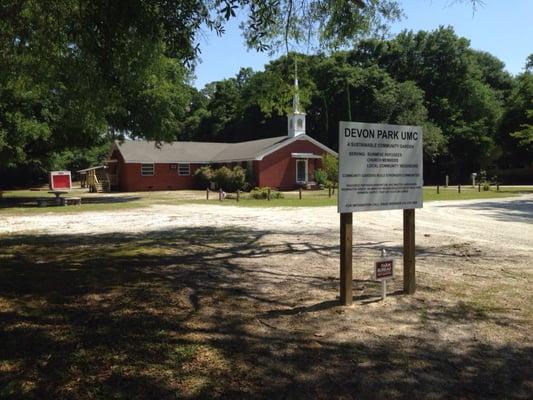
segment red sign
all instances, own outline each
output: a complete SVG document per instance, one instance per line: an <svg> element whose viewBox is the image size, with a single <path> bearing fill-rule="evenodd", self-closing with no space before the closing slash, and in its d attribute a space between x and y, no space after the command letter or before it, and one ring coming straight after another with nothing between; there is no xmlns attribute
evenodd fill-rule
<svg viewBox="0 0 533 400"><path fill-rule="evenodd" d="M50 176L49 185L51 190L70 190L72 186L71 181L71 175L70 171L51 171Z"/></svg>
<svg viewBox="0 0 533 400"><path fill-rule="evenodd" d="M375 262L375 279L377 280L381 280L388 279L393 277L394 264L394 260L392 259L387 259L385 260L379 260Z"/></svg>

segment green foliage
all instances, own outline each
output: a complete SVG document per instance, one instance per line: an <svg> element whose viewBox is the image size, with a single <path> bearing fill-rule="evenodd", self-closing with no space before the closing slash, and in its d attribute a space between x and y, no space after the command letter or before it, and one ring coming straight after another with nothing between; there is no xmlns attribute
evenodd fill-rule
<svg viewBox="0 0 533 400"><path fill-rule="evenodd" d="M322 158L322 168L327 178L329 185L335 185L338 181L338 173L339 165L337 157L334 156L326 152Z"/></svg>
<svg viewBox="0 0 533 400"><path fill-rule="evenodd" d="M428 122L423 125L423 134L424 158L433 161L437 160L441 156L447 154L447 147L448 141L440 128L431 122Z"/></svg>
<svg viewBox="0 0 533 400"><path fill-rule="evenodd" d="M189 34L197 28L183 25L181 29L172 30L173 26L181 23L171 2L159 2L159 6L149 7L141 1L124 8L121 3L114 2L85 4L81 2L22 2L7 0L0 5L0 104L0 169L28 166L37 166L43 173L51 165L84 164L84 153L106 141L109 149L109 142L126 132L135 137L141 136L156 139L176 139L191 95L185 83L189 74L181 62L194 54Z"/></svg>
<svg viewBox="0 0 533 400"><path fill-rule="evenodd" d="M213 171L210 166L201 166L201 167L197 169L194 173L193 177L195 185L195 187L200 188L198 189L209 188L210 184L213 180Z"/></svg>
<svg viewBox="0 0 533 400"><path fill-rule="evenodd" d="M225 166L223 166L217 169L213 169L209 166L202 166L195 171L194 178L195 184L197 188L204 188L209 187L211 182L214 182L217 189L221 189L228 192L234 192L238 190L242 190L245 186L246 180L246 172L242 167L236 166L231 169Z"/></svg>
<svg viewBox="0 0 533 400"><path fill-rule="evenodd" d="M317 0L280 1L254 0L247 2L228 0L215 6L209 3L172 0L130 3L127 8L120 2L51 2L4 0L0 8L0 171L21 167L42 172L54 165L76 166L98 161L98 157L86 156L93 149L125 135L156 140L194 140L237 141L258 139L285 133L287 112L294 94L292 83L294 62L297 57L301 102L308 115L307 133L335 150L338 145L338 120L350 120L420 125L424 127L424 161L428 167L449 166L458 174L497 162L511 166L531 163L531 72L531 55L526 62L526 72L515 79L505 72L502 62L490 54L473 50L468 40L457 36L452 29L443 27L431 32L403 32L392 39L362 39L372 33L386 31L387 24L401 16L398 2L393 0L324 2ZM260 73L243 68L236 77L207 85L201 92L190 87L191 67L198 53L197 34L202 26L223 34L225 22L234 17L239 9L244 9L243 27L248 45L261 50L275 50L289 42L310 43L322 49L335 50L355 45L350 51L329 51L310 56L290 53L271 62Z"/></svg>
<svg viewBox="0 0 533 400"><path fill-rule="evenodd" d="M241 190L244 188L246 180L246 170L239 166L235 166L232 170L232 182L233 188L232 186L232 191Z"/></svg>
<svg viewBox="0 0 533 400"><path fill-rule="evenodd" d="M102 144L86 149L81 149L77 148L73 149L67 149L63 151L52 154L46 166L46 169L51 170L66 170L75 171L93 166L101 165L107 158L109 154L109 144L106 141Z"/></svg>
<svg viewBox="0 0 533 400"><path fill-rule="evenodd" d="M217 189L221 189L225 191L230 192L233 186L232 175L232 170L225 166L223 166L213 171L213 180L216 184Z"/></svg>
<svg viewBox="0 0 533 400"><path fill-rule="evenodd" d="M517 77L510 96L507 102L507 106L500 125L500 138L503 148L503 160L510 166L527 166L533 164L533 73L529 72L525 72Z"/></svg>
<svg viewBox="0 0 533 400"><path fill-rule="evenodd" d="M263 200L268 198L268 193L270 189L270 198L273 199L280 199L284 197L282 192L277 191L272 189L268 187L256 187L251 191L250 192L250 198L258 200Z"/></svg>
<svg viewBox="0 0 533 400"><path fill-rule="evenodd" d="M515 139L518 146L525 151L531 154L533 153L533 125L529 124L520 124L520 130L510 133L510 136Z"/></svg>
<svg viewBox="0 0 533 400"><path fill-rule="evenodd" d="M315 179L316 183L320 185L327 186L329 185L329 181L327 175L325 171L321 169L316 169L315 172Z"/></svg>

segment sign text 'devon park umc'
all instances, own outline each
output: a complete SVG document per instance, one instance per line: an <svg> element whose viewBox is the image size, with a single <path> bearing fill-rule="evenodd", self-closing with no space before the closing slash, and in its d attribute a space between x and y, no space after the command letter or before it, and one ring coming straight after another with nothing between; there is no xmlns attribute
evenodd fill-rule
<svg viewBox="0 0 533 400"><path fill-rule="evenodd" d="M422 127L348 122L341 121L339 135L339 198L338 209L340 213L345 213L363 211L422 208L423 185L422 158L423 151L422 136Z"/></svg>

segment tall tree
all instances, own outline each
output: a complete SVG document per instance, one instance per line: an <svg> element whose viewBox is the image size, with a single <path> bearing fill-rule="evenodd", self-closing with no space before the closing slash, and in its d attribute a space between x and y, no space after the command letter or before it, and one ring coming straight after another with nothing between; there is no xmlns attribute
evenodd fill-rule
<svg viewBox="0 0 533 400"><path fill-rule="evenodd" d="M507 107L501 123L500 132L500 138L504 151L503 157L501 161L504 167L516 167L531 166L533 163L533 73L529 72L525 72L517 77L516 82L511 95L508 100Z"/></svg>

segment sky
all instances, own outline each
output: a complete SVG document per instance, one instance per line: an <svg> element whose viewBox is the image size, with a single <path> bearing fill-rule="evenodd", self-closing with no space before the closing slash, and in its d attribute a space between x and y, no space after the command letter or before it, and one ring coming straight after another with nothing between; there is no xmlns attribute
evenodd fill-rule
<svg viewBox="0 0 533 400"><path fill-rule="evenodd" d="M436 29L441 25L453 27L458 35L469 38L472 48L489 52L504 62L508 71L513 74L522 73L527 56L533 53L533 0L484 0L484 4L474 12L468 1L442 0L399 0L405 15L404 19L391 25L391 33L394 34L406 29L415 31ZM210 32L205 32L200 36L201 62L196 66L194 86L201 88L207 83L235 76L241 67L250 67L256 70L262 70L265 64L281 55L280 53L271 57L266 54L247 49L238 27L240 16L226 25L226 32L221 38Z"/></svg>

